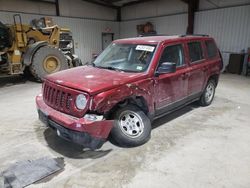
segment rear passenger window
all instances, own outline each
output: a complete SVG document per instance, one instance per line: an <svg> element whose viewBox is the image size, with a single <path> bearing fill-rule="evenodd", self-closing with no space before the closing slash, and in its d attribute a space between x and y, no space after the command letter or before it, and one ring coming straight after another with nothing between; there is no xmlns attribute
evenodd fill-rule
<svg viewBox="0 0 250 188"><path fill-rule="evenodd" d="M189 54L191 62L199 61L199 60L203 59L203 55L201 43L199 42L190 42L192 43L188 43Z"/></svg>
<svg viewBox="0 0 250 188"><path fill-rule="evenodd" d="M177 68L179 66L185 65L184 64L184 62L183 49L181 44L179 44L177 45L169 46L165 48L160 60L160 64L164 62L169 62L176 63Z"/></svg>
<svg viewBox="0 0 250 188"><path fill-rule="evenodd" d="M212 58L216 56L217 54L217 49L215 44L212 40L208 40L206 41L205 42L206 48L207 50L208 58Z"/></svg>

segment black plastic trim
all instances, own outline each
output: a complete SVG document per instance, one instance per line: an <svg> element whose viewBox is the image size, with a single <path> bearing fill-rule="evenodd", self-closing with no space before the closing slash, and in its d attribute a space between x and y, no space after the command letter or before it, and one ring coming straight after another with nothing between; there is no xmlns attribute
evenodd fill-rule
<svg viewBox="0 0 250 188"><path fill-rule="evenodd" d="M157 108L155 111L155 115L154 119L156 119L170 113L187 105L195 101L199 100L199 99L202 94L202 92L197 92L199 93L193 94L182 99L178 101L172 103L160 108Z"/></svg>
<svg viewBox="0 0 250 188"><path fill-rule="evenodd" d="M81 132L72 130L67 128L48 118L46 114L45 114L40 110L38 110L39 118L41 121L51 128L56 131L58 130L60 133L60 135L57 135L64 139L71 142L81 145L92 150L98 149L102 147L106 140L104 139L94 137L89 134L85 132Z"/></svg>

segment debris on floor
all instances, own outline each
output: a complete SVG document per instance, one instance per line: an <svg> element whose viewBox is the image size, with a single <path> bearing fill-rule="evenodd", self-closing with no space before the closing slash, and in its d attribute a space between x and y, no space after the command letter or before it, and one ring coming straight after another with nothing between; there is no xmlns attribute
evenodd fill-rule
<svg viewBox="0 0 250 188"><path fill-rule="evenodd" d="M41 158L34 160L29 160L18 162L11 166L0 174L0 188L4 187L5 188L17 188L24 187L36 182L53 174L59 171L64 169L64 159L62 158L57 158L43 157L45 158Z"/></svg>

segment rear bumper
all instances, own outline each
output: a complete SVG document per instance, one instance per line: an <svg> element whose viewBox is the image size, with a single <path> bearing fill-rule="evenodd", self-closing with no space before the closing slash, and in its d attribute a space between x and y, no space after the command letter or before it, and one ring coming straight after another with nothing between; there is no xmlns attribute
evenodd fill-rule
<svg viewBox="0 0 250 188"><path fill-rule="evenodd" d="M113 120L104 120L92 121L88 119L84 118L76 118L66 114L60 112L55 110L44 103L42 95L41 94L36 97L36 101L39 117L40 120L47 125L55 130L59 136L67 140L81 145L88 148L93 149L98 149L103 145L107 138L113 126Z"/></svg>

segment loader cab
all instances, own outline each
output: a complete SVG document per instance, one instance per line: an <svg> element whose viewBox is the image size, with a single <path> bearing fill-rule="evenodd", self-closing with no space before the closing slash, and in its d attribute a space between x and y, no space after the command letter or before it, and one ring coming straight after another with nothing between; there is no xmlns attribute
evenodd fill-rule
<svg viewBox="0 0 250 188"><path fill-rule="evenodd" d="M42 17L38 19L33 19L30 23L31 27L38 30L44 35L51 35L52 30L49 28L51 27L55 26L54 25L52 18L48 17Z"/></svg>
<svg viewBox="0 0 250 188"><path fill-rule="evenodd" d="M0 51L1 53L4 49L9 48L12 46L12 36L9 28L6 26L1 22L0 23Z"/></svg>
<svg viewBox="0 0 250 188"><path fill-rule="evenodd" d="M49 27L51 27L55 25L53 22L52 18L48 17L42 17L38 19L34 19L30 21L32 22L30 24L33 28L38 29L43 29Z"/></svg>
<svg viewBox="0 0 250 188"><path fill-rule="evenodd" d="M33 19L30 24L32 27L32 28L40 30L40 29L45 28L45 24L43 20L41 19Z"/></svg>

